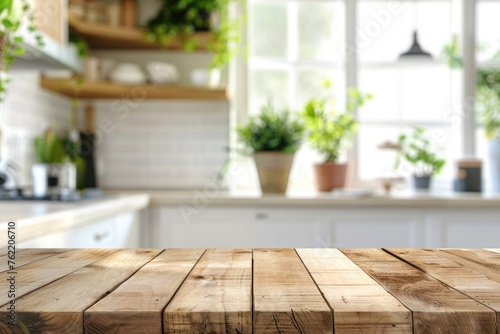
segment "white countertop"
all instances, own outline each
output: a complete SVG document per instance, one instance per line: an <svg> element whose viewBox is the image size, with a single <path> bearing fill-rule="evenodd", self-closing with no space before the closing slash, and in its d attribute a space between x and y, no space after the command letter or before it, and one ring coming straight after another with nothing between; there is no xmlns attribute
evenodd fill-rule
<svg viewBox="0 0 500 334"><path fill-rule="evenodd" d="M108 190L109 193L125 192L130 193L148 193L151 198L150 206L162 206L183 205L206 206L288 206L356 208L368 207L373 208L496 208L500 209L500 194L462 193L418 193L408 192L396 193L390 196L379 194L365 195L358 193L294 193L283 195L262 195L258 193L249 193L209 190L198 189L190 191L160 190Z"/></svg>
<svg viewBox="0 0 500 334"><path fill-rule="evenodd" d="M137 192L128 194L123 193L115 194L96 199L71 202L29 201L0 201L0 230L6 232L6 226L10 220L16 223L16 233L19 238L27 239L64 229L70 228L102 219L125 212L135 211L145 208L149 205L150 199L148 193L141 193ZM1 238L0 245L5 246L7 238Z"/></svg>

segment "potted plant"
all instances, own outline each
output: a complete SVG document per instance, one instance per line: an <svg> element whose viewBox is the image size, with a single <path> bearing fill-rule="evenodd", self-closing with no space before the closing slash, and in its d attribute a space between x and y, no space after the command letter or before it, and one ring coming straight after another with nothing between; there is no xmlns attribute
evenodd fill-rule
<svg viewBox="0 0 500 334"><path fill-rule="evenodd" d="M401 134L398 139L398 144L400 148L397 155L395 166L396 170L401 164L401 160L404 159L412 170L412 182L414 190L428 190L430 187L432 177L440 173L445 164L445 160L439 157L432 146L430 141L425 135L425 128L415 127L413 133L409 136L405 134Z"/></svg>
<svg viewBox="0 0 500 334"><path fill-rule="evenodd" d="M260 113L256 116L252 117L247 125L237 129L237 133L246 150L247 153L252 154L256 165L261 187L263 193L285 193L287 188L289 176L295 152L299 149L301 143L304 128L302 123L299 118L287 110L276 110L272 106L268 105L262 108Z"/></svg>
<svg viewBox="0 0 500 334"><path fill-rule="evenodd" d="M43 41L42 37L37 31L34 21L34 17L28 0L21 0L19 1L9 0L0 1L0 102L2 102L7 91L6 87L10 80L8 73L16 58L22 55L27 51L22 47L23 37L19 31L23 23L28 24L28 31L34 35L39 46L43 46Z"/></svg>
<svg viewBox="0 0 500 334"><path fill-rule="evenodd" d="M240 35L239 31L242 20L241 16L231 20L229 13L229 9L230 3L238 0L163 0L163 3L156 16L151 19L147 24L147 39L150 41L155 41L165 45L170 44L173 39L177 37L186 51L193 51L196 47L199 41L195 38L193 34L200 31L212 31L212 36L207 45L207 50L215 53L214 57L210 65L211 75L220 78L220 71L232 58L236 53L238 49L236 44L240 41Z"/></svg>
<svg viewBox="0 0 500 334"><path fill-rule="evenodd" d="M317 191L330 191L336 188L342 188L345 186L347 167L347 163L339 163L340 154L348 147L352 140L357 129L357 122L354 115L354 111L372 98L370 94L363 94L354 88L349 88L347 108L346 112L338 112L332 99L312 99L307 102L302 113L305 122L307 139L311 147L323 156L323 161L313 165L315 181L315 186ZM324 84L327 88L331 85L328 82Z"/></svg>

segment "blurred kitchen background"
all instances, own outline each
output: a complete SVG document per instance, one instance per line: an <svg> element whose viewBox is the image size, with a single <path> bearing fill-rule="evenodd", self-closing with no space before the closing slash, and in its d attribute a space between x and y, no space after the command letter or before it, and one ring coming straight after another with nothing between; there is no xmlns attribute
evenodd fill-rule
<svg viewBox="0 0 500 334"><path fill-rule="evenodd" d="M10 19L0 28L3 43L1 83L0 126L0 181L4 199L74 199L127 192L146 193L175 207L189 203L201 192L210 206L215 198L225 198L223 216L245 204L231 202L232 198L255 200L261 198L261 187L253 157L242 153L242 143L236 129L246 125L269 103L276 110L288 109L295 115L301 115L308 100L325 97L334 101L337 111L348 109L350 87L370 98L352 113L358 124L352 139L341 149L337 163L348 163L344 185L318 193L312 165L322 161L322 153L312 148L306 137L295 156L286 193L248 204L256 208L289 198L312 199L344 199L377 198L413 200L416 207L425 211L428 205L440 206L444 215L454 212L449 207L481 209L483 204L491 209L485 221L494 225L497 214L493 200L500 189L500 153L498 135L500 40L499 20L500 2L487 0L329 0L307 1L296 0L196 1L181 1L143 0L14 0L12 7L2 8L1 17ZM395 168L398 152L406 145L399 136L408 135L421 128L430 152L444 162L439 174L431 172L430 190L414 189L415 165L408 159ZM59 181L50 178L50 170L34 172L39 163L69 164L69 170L58 171ZM371 208L393 208L402 203L382 202L364 203ZM472 201L467 204L448 204L463 195ZM8 51L17 58L11 69L7 70ZM414 235L432 234L410 226ZM12 26L17 18L23 23L17 31ZM428 245L409 238L408 245ZM34 178L42 172L42 186ZM461 231L457 240L464 241L466 233ZM325 234L321 227L313 235ZM39 198L34 187L41 187ZM320 239L325 246L331 241Z"/></svg>

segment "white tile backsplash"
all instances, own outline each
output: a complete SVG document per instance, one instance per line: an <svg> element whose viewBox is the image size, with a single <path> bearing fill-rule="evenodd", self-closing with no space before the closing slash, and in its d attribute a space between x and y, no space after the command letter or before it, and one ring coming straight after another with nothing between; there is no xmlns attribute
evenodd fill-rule
<svg viewBox="0 0 500 334"><path fill-rule="evenodd" d="M229 141L229 104L225 102L149 101L138 102L122 100L112 101L96 102L97 164L100 186L104 188L122 189L139 188L165 189L172 188L190 189L203 186L213 180L228 157L227 149ZM30 170L34 160L33 138L42 134L49 126L61 135L65 135L70 124L71 100L40 88L38 72L13 72L13 78L6 101L0 105L0 120L1 142L0 157L13 159L22 168L20 173L22 185L29 185L31 181Z"/></svg>
<svg viewBox="0 0 500 334"><path fill-rule="evenodd" d="M134 104L126 112L114 113L117 101L96 103L97 119L97 132L100 139L97 147L99 178L100 186L114 189L133 188L142 189L146 188L157 189L173 188L178 189L190 189L203 186L212 181L228 158L227 148L229 144L229 104L224 102L151 101ZM108 125L99 127L103 119L107 119Z"/></svg>
<svg viewBox="0 0 500 334"><path fill-rule="evenodd" d="M8 93L4 102L0 104L0 136L1 140L0 157L4 159L12 159L20 168L20 177L21 185L31 185L31 166L34 162L34 138L42 134L50 127L62 135L69 128L71 104L70 100L40 88L39 83L39 73L31 71L11 71L12 82L8 85Z"/></svg>

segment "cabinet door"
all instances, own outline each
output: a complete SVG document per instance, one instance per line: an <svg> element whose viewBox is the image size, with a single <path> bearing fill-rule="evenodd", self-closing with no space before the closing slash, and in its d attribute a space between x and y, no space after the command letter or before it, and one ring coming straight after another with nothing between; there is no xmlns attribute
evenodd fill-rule
<svg viewBox="0 0 500 334"><path fill-rule="evenodd" d="M137 214L132 212L123 214L67 230L53 233L19 243L19 248L135 248L139 247L139 232Z"/></svg>
<svg viewBox="0 0 500 334"><path fill-rule="evenodd" d="M424 229L425 213L419 210L385 209L364 208L360 210L337 209L331 211L331 231L326 237L331 239L324 240L324 244L329 245L329 247L362 248L403 247L424 247Z"/></svg>
<svg viewBox="0 0 500 334"><path fill-rule="evenodd" d="M256 247L261 247L272 248L279 247L300 248L329 247L324 242L325 237L330 233L331 228L329 220L329 210L320 208L288 208L256 209L255 212Z"/></svg>
<svg viewBox="0 0 500 334"><path fill-rule="evenodd" d="M204 208L193 210L180 206L178 207L168 207L158 208L155 213L154 222L154 247L166 248L173 247L206 248L249 248L254 247L255 239L253 222L254 216L254 210L230 207Z"/></svg>
<svg viewBox="0 0 500 334"><path fill-rule="evenodd" d="M450 247L457 248L500 248L500 216L497 209L469 209L467 210L455 210L444 213L440 212L430 215L427 224L427 235L428 243L427 247L435 247L446 248Z"/></svg>

